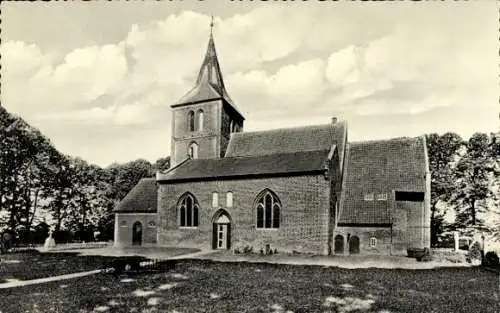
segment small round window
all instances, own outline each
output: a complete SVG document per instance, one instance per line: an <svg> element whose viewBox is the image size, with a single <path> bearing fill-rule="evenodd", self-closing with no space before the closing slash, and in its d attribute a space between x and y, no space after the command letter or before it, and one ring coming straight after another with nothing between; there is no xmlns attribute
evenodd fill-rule
<svg viewBox="0 0 500 313"><path fill-rule="evenodd" d="M148 223L148 227L153 227L151 228L156 227L156 225L155 221L151 221Z"/></svg>
<svg viewBox="0 0 500 313"><path fill-rule="evenodd" d="M120 226L123 227L127 227L127 222L124 220L120 222Z"/></svg>

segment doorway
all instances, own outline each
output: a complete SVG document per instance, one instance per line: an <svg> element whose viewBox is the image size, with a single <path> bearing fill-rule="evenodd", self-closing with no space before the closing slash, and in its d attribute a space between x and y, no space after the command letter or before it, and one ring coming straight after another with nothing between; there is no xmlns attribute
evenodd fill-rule
<svg viewBox="0 0 500 313"><path fill-rule="evenodd" d="M341 254L344 253L344 237L341 235L336 235L334 241L334 252L337 253Z"/></svg>
<svg viewBox="0 0 500 313"><path fill-rule="evenodd" d="M142 245L142 226L141 222L138 221L133 224L132 233L132 244L135 245Z"/></svg>
<svg viewBox="0 0 500 313"><path fill-rule="evenodd" d="M352 254L359 254L360 250L359 246L360 242L359 237L357 236L351 236L349 242L349 253Z"/></svg>
<svg viewBox="0 0 500 313"><path fill-rule="evenodd" d="M225 214L220 214L218 218L215 221L213 225L213 249L225 250L230 249L230 234L231 226L229 217Z"/></svg>

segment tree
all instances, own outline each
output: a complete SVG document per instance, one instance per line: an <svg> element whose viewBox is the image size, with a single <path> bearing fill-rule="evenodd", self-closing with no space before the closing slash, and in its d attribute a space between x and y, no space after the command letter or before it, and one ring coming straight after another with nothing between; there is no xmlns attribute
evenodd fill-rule
<svg viewBox="0 0 500 313"><path fill-rule="evenodd" d="M111 190L109 192L109 196L116 201L121 201L139 181L140 179L152 176L152 165L147 160L139 159L123 164L112 164L107 168L109 181Z"/></svg>
<svg viewBox="0 0 500 313"><path fill-rule="evenodd" d="M40 200L44 196L43 192L50 176L51 166L51 161L58 153L50 141L37 130L18 117L9 114L4 108L0 107L0 207L0 211L8 212L9 217L7 224L10 232L14 235L21 226L29 241L29 235L34 217L38 209Z"/></svg>
<svg viewBox="0 0 500 313"><path fill-rule="evenodd" d="M494 195L491 189L491 176L495 169L495 161L492 151L491 139L487 134L481 133L474 133L467 144L465 152L461 157L457 164L454 177L455 181L455 192L450 202L455 206L456 214L456 221L455 223L457 227L473 227L484 226L484 221L479 216L486 212L488 205L487 200Z"/></svg>
<svg viewBox="0 0 500 313"><path fill-rule="evenodd" d="M426 135L426 139L429 161L429 165L431 176L431 245L437 244L439 236L444 231L444 219L445 211L439 209L439 204L446 202L450 199L454 188L453 183L453 167L458 155L460 149L463 145L463 140L458 134L448 132L442 135L434 133Z"/></svg>
<svg viewBox="0 0 500 313"><path fill-rule="evenodd" d="M166 156L168 157L159 158L152 167L152 175L155 175L156 171L164 171L170 168L170 156Z"/></svg>

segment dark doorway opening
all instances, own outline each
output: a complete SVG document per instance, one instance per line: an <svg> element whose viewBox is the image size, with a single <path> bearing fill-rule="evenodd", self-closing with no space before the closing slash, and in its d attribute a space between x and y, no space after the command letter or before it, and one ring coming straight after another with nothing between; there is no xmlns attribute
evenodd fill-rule
<svg viewBox="0 0 500 313"><path fill-rule="evenodd" d="M334 252L337 253L343 253L344 251L344 237L341 235L336 235L334 241Z"/></svg>
<svg viewBox="0 0 500 313"><path fill-rule="evenodd" d="M359 237L355 236L351 236L349 242L349 253L352 254L357 254L360 252L360 248L359 246L360 244Z"/></svg>
<svg viewBox="0 0 500 313"><path fill-rule="evenodd" d="M133 231L132 238L132 244L135 245L142 245L142 224L138 221L133 224L132 233Z"/></svg>

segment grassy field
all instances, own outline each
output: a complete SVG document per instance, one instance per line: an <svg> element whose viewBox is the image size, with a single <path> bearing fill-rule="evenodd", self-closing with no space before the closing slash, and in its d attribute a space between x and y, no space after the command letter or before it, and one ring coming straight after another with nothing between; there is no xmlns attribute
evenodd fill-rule
<svg viewBox="0 0 500 313"><path fill-rule="evenodd" d="M398 312L465 312L496 312L500 309L498 299L499 279L498 274L476 268L443 268L427 270L347 269L313 266L279 265L251 263L222 263L199 260L179 260L166 272L150 274L140 274L115 278L109 275L101 274L72 280L0 290L0 309L3 313L28 312L139 312L143 313L150 312L292 312L296 313L315 312L375 312L379 313Z"/></svg>
<svg viewBox="0 0 500 313"><path fill-rule="evenodd" d="M23 252L4 254L0 255L0 283L6 282L8 279L23 280L28 280L40 278L100 269L105 267L116 257L108 257L96 255L81 256L77 253L70 252L50 253L41 253L35 250ZM162 248L162 252L168 256L173 256L198 251L194 249ZM129 252L134 252L134 250L130 250Z"/></svg>

